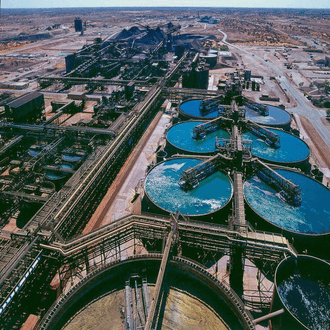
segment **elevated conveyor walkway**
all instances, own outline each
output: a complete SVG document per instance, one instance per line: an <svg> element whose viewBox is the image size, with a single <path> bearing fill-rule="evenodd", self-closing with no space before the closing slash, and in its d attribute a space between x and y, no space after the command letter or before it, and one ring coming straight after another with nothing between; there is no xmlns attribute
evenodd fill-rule
<svg viewBox="0 0 330 330"><path fill-rule="evenodd" d="M241 233L247 233L246 221L245 216L244 198L243 195L243 182L242 173L238 172L234 172L234 183L235 213L235 229L239 231Z"/></svg>
<svg viewBox="0 0 330 330"><path fill-rule="evenodd" d="M144 330L152 330L154 325L156 321L156 313L160 302L162 285L164 280L166 269L169 259L172 243L173 245L173 239L177 229L177 220L175 219L172 229L169 234L167 238L159 271L157 278L154 294L152 298L146 324Z"/></svg>

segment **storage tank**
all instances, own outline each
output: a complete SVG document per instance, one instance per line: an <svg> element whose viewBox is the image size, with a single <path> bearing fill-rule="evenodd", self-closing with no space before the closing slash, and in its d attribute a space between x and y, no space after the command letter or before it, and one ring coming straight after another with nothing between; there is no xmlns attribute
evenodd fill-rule
<svg viewBox="0 0 330 330"><path fill-rule="evenodd" d="M71 163L76 163L82 160L83 158L83 156L75 154L64 153L61 157L63 161Z"/></svg>
<svg viewBox="0 0 330 330"><path fill-rule="evenodd" d="M284 260L278 265L275 275L275 282L273 299L271 309L272 312L277 311L283 308L285 312L271 320L271 325L273 330L312 329L324 330L330 328L330 264L320 259L313 257L300 254L297 258L291 257Z"/></svg>
<svg viewBox="0 0 330 330"><path fill-rule="evenodd" d="M202 89L206 89L208 88L209 78L209 66L207 65L202 65L204 66L200 66L195 69L195 83L193 87L193 88Z"/></svg>
<svg viewBox="0 0 330 330"><path fill-rule="evenodd" d="M246 108L246 119L256 123L259 124L267 126L278 127L289 128L291 121L291 117L289 113L281 108L270 105L264 105L268 111L269 114L265 116L254 110L247 107Z"/></svg>
<svg viewBox="0 0 330 330"><path fill-rule="evenodd" d="M55 181L64 179L65 177L69 175L70 174L64 170L71 170L73 169L73 166L70 164L61 164L59 165L59 169L60 170L56 171L49 170L45 172L45 178L49 179L47 180ZM61 171L62 168L64 171Z"/></svg>
<svg viewBox="0 0 330 330"><path fill-rule="evenodd" d="M33 147L32 145L28 151L28 154L32 157L39 155L42 150L46 145L33 145Z"/></svg>
<svg viewBox="0 0 330 330"><path fill-rule="evenodd" d="M161 149L156 153L156 159L157 163L162 162L160 161L166 160L167 156L167 152L165 150Z"/></svg>
<svg viewBox="0 0 330 330"><path fill-rule="evenodd" d="M257 157L264 161L269 162L274 164L278 164L292 166L302 166L307 164L309 159L310 151L308 145L304 141L297 137L291 134L278 129L270 129L266 128L270 131L278 135L280 139L280 148L275 148L266 144L264 140L254 134L250 130L242 134L242 139L247 139L252 141L252 154Z"/></svg>
<svg viewBox="0 0 330 330"><path fill-rule="evenodd" d="M200 217L211 218L215 212L219 212L220 210L227 211L225 208L231 199L233 192L233 187L231 179L225 174L219 171L215 172L205 179L200 182L197 187L191 190L184 190L180 188L179 183L180 176L182 172L203 162L194 158L175 158L160 163L150 170L145 180L145 195L147 203L149 207L149 211L153 211L166 214L179 211L185 215L198 218Z"/></svg>
<svg viewBox="0 0 330 330"><path fill-rule="evenodd" d="M210 69L212 69L217 63L217 58L218 58L217 54L211 53L211 52L207 55L200 55L200 58L205 60L206 63L210 65Z"/></svg>
<svg viewBox="0 0 330 330"><path fill-rule="evenodd" d="M255 175L244 183L244 197L250 209L247 209L248 218L252 218L252 221L257 220L257 228L279 232L290 239L294 238L294 244L297 249L312 251L320 255L325 251L319 248L323 245L329 247L330 219L330 190L315 180L301 173L286 169L276 169L276 172L300 187L302 200L300 205L296 206L287 203L275 189Z"/></svg>
<svg viewBox="0 0 330 330"><path fill-rule="evenodd" d="M193 130L196 126L205 123L201 121L188 121L172 126L168 131L166 136L167 144L166 149L171 152L171 154L177 153L192 154L201 154L210 155L216 151L215 145L215 141L216 137L228 139L230 136L226 130L220 129L211 133L206 135L203 139L194 139L192 136Z"/></svg>

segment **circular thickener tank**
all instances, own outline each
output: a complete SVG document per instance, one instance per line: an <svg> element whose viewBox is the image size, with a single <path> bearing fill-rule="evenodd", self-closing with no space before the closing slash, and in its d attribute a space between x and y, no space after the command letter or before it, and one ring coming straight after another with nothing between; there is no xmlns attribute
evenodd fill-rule
<svg viewBox="0 0 330 330"><path fill-rule="evenodd" d="M29 149L28 154L33 157L39 155L41 151L42 150L35 149L31 149L33 148Z"/></svg>
<svg viewBox="0 0 330 330"><path fill-rule="evenodd" d="M46 171L45 176L48 180L55 181L60 180L66 177L69 173L65 172L65 170L72 170L73 168L73 166L69 164L61 164L59 165L59 169L58 171L54 171L50 170ZM64 171L62 173L60 169L64 169Z"/></svg>
<svg viewBox="0 0 330 330"><path fill-rule="evenodd" d="M179 110L181 114L184 118L199 119L211 119L215 118L219 116L219 110L208 113L204 116L199 108L201 104L202 100L200 99L193 99L181 103L179 106Z"/></svg>
<svg viewBox="0 0 330 330"><path fill-rule="evenodd" d="M203 139L194 139L192 136L193 130L196 126L205 123L201 121L188 121L190 122L185 122L172 126L169 130L167 134L167 140L170 145L174 147L174 151L181 151L192 154L201 153L209 154L215 152L215 141L216 137L224 138L228 139L230 136L228 132L222 129L218 130L206 135Z"/></svg>
<svg viewBox="0 0 330 330"><path fill-rule="evenodd" d="M259 137L255 135L250 131L243 133L242 136L243 139L247 139L252 141L252 154L256 156L265 161L277 164L296 165L304 163L308 160L310 153L309 147L304 141L297 137L281 130L273 129L268 129L272 132L275 133L279 136L280 140L280 148L274 148L266 144L264 140Z"/></svg>
<svg viewBox="0 0 330 330"><path fill-rule="evenodd" d="M273 312L283 308L285 312L271 320L273 330L306 329L321 330L330 329L330 264L320 259L313 257L299 254L297 258L291 257L284 260L278 265L275 275L275 284L272 308Z"/></svg>
<svg viewBox="0 0 330 330"><path fill-rule="evenodd" d="M150 306L162 257L149 255L125 260L93 272L77 286L60 299L49 315L40 326L49 330L62 329L67 330L88 328L102 330L122 330L135 328L133 322L138 329L143 329L146 317L145 309L138 307L145 305ZM230 296L227 288L195 263L181 258L172 258L166 267L167 273L163 288L164 294L157 323L157 329L193 330L202 329L206 330L253 329L252 317L240 308L241 301L234 295ZM132 313L126 312L130 310L127 305L132 307ZM129 302L125 300L128 296ZM126 318L127 313L130 317Z"/></svg>
<svg viewBox="0 0 330 330"><path fill-rule="evenodd" d="M244 193L245 199L252 210L263 219L277 228L282 232L293 233L293 237L298 237L302 235L304 240L309 236L315 236L326 235L330 233L330 190L318 182L300 173L288 170L275 170L282 176L300 187L302 200L300 206L295 206L291 205L282 199L280 194L256 175L244 183Z"/></svg>
<svg viewBox="0 0 330 330"><path fill-rule="evenodd" d="M62 154L62 160L70 163L72 162L73 163L79 162L82 158L82 156L71 154Z"/></svg>
<svg viewBox="0 0 330 330"><path fill-rule="evenodd" d="M228 204L232 196L233 190L230 178L225 174L218 171L201 181L195 189L183 191L179 186L179 180L182 172L203 162L193 158L176 158L160 163L151 170L148 174L145 181L145 190L147 197L156 207L167 212L175 212L179 211L183 214L189 216L203 216L218 211Z"/></svg>
<svg viewBox="0 0 330 330"><path fill-rule="evenodd" d="M291 118L290 114L286 111L280 108L273 106L269 105L265 105L269 112L269 116L264 116L259 113L259 112L246 107L246 119L256 123L259 124L268 126L279 127L287 127L289 126L291 122Z"/></svg>

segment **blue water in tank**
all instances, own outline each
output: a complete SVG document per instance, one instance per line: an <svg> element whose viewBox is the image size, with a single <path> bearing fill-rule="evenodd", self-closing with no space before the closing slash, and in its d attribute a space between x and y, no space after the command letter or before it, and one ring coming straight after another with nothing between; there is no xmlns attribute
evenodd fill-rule
<svg viewBox="0 0 330 330"><path fill-rule="evenodd" d="M191 100L181 103L180 106L181 111L187 115L193 117L199 117L208 118L210 119L218 117L218 110L213 112L208 113L207 115L203 116L200 111L199 108L200 105L202 100L198 99L200 100Z"/></svg>
<svg viewBox="0 0 330 330"><path fill-rule="evenodd" d="M306 176L292 171L284 170L275 170L281 175L299 186L301 190L302 201L301 205L296 207L289 204L282 200L277 192L263 181L261 181L256 175L244 183L244 193L246 200L255 212L268 221L273 224L284 229L299 233L310 234L322 234L330 232L330 191L321 184Z"/></svg>
<svg viewBox="0 0 330 330"><path fill-rule="evenodd" d="M269 116L263 116L258 113L258 112L248 108L246 108L246 119L247 119L256 123L268 126L284 126L290 123L291 121L291 117L289 113L282 109L274 106L268 105L266 105L267 108L269 112Z"/></svg>
<svg viewBox="0 0 330 330"><path fill-rule="evenodd" d="M171 127L167 134L167 139L171 144L180 149L193 153L210 153L215 151L215 138L219 137L228 139L230 135L227 131L221 129L212 133L208 134L205 138L196 140L192 136L193 128L198 125L204 123L201 121L195 121L191 122L184 122Z"/></svg>
<svg viewBox="0 0 330 330"><path fill-rule="evenodd" d="M204 180L200 182L198 186L194 189L189 191L183 191L179 186L179 182L180 174L185 170L202 162L192 158L184 158L182 159L172 159L159 164L150 171L145 181L145 190L149 198L157 205L161 208L169 212L174 212L179 211L185 215L202 215L217 211L227 204L231 197L232 193L232 185L228 176L220 172L216 172Z"/></svg>
<svg viewBox="0 0 330 330"><path fill-rule="evenodd" d="M45 176L47 179L52 180L58 180L62 179L68 175L69 173L62 172L56 171L57 172L53 171L49 170L50 171L46 171ZM72 165L68 164L61 164L60 167L64 169L71 169L73 168Z"/></svg>
<svg viewBox="0 0 330 330"><path fill-rule="evenodd" d="M278 286L278 292L283 302L289 311L302 323L309 328L319 330L330 329L330 277L328 272L330 272L330 267L317 268L317 263L310 264L306 263L303 269L299 270L299 257L298 259L298 267L293 268L291 274L286 278L282 279Z"/></svg>
<svg viewBox="0 0 330 330"><path fill-rule="evenodd" d="M28 154L33 157L40 154L41 150L31 149L29 149Z"/></svg>
<svg viewBox="0 0 330 330"><path fill-rule="evenodd" d="M83 157L75 155L63 154L62 156L62 160L66 161L67 162L79 162L82 158Z"/></svg>
<svg viewBox="0 0 330 330"><path fill-rule="evenodd" d="M306 143L299 138L283 131L274 129L268 129L278 135L279 135L281 144L280 148L276 149L269 146L259 137L256 136L250 132L246 132L242 134L242 138L252 140L252 151L253 155L267 161L282 163L296 163L304 161L308 157L310 153L309 148Z"/></svg>

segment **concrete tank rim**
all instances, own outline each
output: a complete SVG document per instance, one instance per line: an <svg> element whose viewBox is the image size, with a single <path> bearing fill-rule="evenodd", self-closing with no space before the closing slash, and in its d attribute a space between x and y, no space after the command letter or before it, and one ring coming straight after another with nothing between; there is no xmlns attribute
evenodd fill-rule
<svg viewBox="0 0 330 330"><path fill-rule="evenodd" d="M169 157L169 158L158 163L152 168L147 172L143 185L144 192L149 200L157 207L163 211L169 214L173 213L174 212L165 209L155 202L153 200L148 193L145 185L146 181L147 178L150 172L157 166L163 163L171 160L180 159L198 159L198 155L197 157L192 157L192 155L184 155L184 157ZM226 175L229 180L231 187L231 192L230 197L226 203L222 206L214 211L201 214L186 214L182 213L183 215L188 217L199 218L212 215L216 213L226 207L231 201L233 197L234 191L233 186L233 182L230 176L229 176L225 173L221 172Z"/></svg>
<svg viewBox="0 0 330 330"><path fill-rule="evenodd" d="M282 305L285 309L290 315L292 317L303 327L308 330L313 330L309 328L304 324L294 315L291 312L283 301L281 296L278 291L278 287L277 278L278 272L281 266L282 265L290 259L295 257L294 256L290 256L285 258L277 265L275 272L274 279L274 285L276 292L276 293L280 300ZM323 263L329 266L329 270L330 268L330 263L325 260L322 259L314 256L301 254L297 254L297 257L300 258L308 259L312 259L320 263Z"/></svg>
<svg viewBox="0 0 330 330"><path fill-rule="evenodd" d="M308 150L308 156L304 158L299 161L289 161L283 162L275 161L267 159L258 156L254 156L264 161L265 162L269 162L270 164L279 165L284 165L288 164L292 166L294 165L298 165L296 166L303 164L307 161L309 160L311 153L310 147L308 145L304 140L299 137L296 136L290 132L288 132L284 130L280 127L273 127L265 125L260 125L260 126L271 129L272 130L278 130L286 134L288 134L294 137L295 137L305 144Z"/></svg>
<svg viewBox="0 0 330 330"><path fill-rule="evenodd" d="M207 151L203 152L203 151L197 153L196 151L188 151L187 149L183 149L175 145L168 140L167 136L169 131L176 126L180 125L184 125L185 123L196 122L201 122L201 121L205 122L210 120L204 120L190 119L185 121L177 123L173 125L167 130L166 135L166 142L168 143L174 148L181 152L185 153L185 155L207 155L211 155L215 153L216 151L216 150L209 152L211 151ZM219 129L225 131L231 135L231 133L224 129ZM187 154L188 153L190 154Z"/></svg>
<svg viewBox="0 0 330 330"><path fill-rule="evenodd" d="M244 201L245 201L252 211L256 213L260 218L269 224L283 231L291 234L298 237L307 237L305 238L312 237L323 237L330 236L330 231L328 231L324 233L314 234L316 233L304 233L291 230L285 228L277 225L275 223L271 222L259 214L251 205L246 198L244 191L245 182L244 180L243 189ZM311 177L294 168L288 168L284 166L279 166L274 169L285 170L296 173L302 175L314 181L323 187L328 190L328 189L319 182ZM267 165L271 165L273 164L269 164Z"/></svg>

